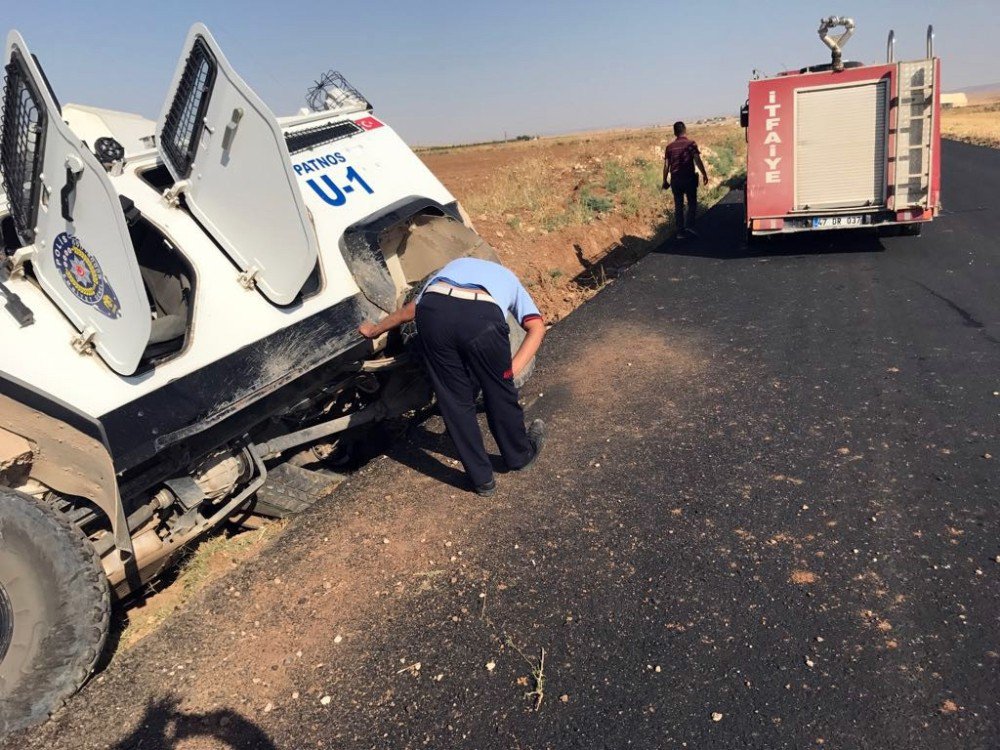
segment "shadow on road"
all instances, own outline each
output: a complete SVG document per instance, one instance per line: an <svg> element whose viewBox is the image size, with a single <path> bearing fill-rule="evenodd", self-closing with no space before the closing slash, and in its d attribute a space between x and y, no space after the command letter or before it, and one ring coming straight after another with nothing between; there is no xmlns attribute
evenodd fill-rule
<svg viewBox="0 0 1000 750"><path fill-rule="evenodd" d="M598 261L590 261L584 256L583 249L578 245L573 246L582 269L572 280L574 284L585 289L600 289L609 279L613 279L624 269L632 265L656 247L658 243L645 238L632 235L623 235ZM663 237L672 227L672 221L662 223L655 231L655 237Z"/></svg>
<svg viewBox="0 0 1000 750"><path fill-rule="evenodd" d="M388 457L397 462L442 483L464 491L471 489L469 482L461 467L449 465L433 454L437 454L453 461L458 461L458 456L451 438L445 431L439 432L430 429L426 420L416 422L407 432L406 440L396 442L388 446L385 452ZM509 470L501 456L490 453L490 460L496 473L503 473Z"/></svg>
<svg viewBox="0 0 1000 750"><path fill-rule="evenodd" d="M672 211L668 212L662 222L654 228L653 238L623 235L596 261L588 260L579 244L574 247L582 269L572 280L577 286L587 289L598 289L649 253L731 260L748 258L787 257L802 255L877 253L885 251L885 247L874 230L833 230L757 238L748 245L743 222L743 177L735 177L724 183L731 190L720 202L700 215L696 228L700 236L696 238L680 238L673 236L674 226Z"/></svg>
<svg viewBox="0 0 1000 750"><path fill-rule="evenodd" d="M743 223L744 211L741 191L733 190L719 203L699 218L696 228L700 236L696 238L670 238L654 251L661 254L729 260L751 258L828 254L877 253L885 252L885 247L874 230L862 229L807 232L769 237L760 237L748 244Z"/></svg>
<svg viewBox="0 0 1000 750"><path fill-rule="evenodd" d="M251 721L231 710L220 710L204 713L187 713L179 710L179 698L171 696L148 703L144 715L135 730L112 747L111 750L135 750L139 748L155 748L159 750L171 750L187 740L198 738L211 738L225 747L243 750L276 750L276 746L264 731Z"/></svg>

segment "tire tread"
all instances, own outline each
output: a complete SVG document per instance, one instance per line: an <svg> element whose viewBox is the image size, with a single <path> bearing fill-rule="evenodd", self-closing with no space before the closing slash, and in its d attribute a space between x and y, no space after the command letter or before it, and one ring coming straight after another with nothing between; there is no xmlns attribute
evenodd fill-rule
<svg viewBox="0 0 1000 750"><path fill-rule="evenodd" d="M33 667L34 680L20 684L13 695L0 695L0 735L41 721L64 704L89 678L103 651L110 625L111 598L109 586L96 551L82 531L55 508L14 490L0 487L0 524L17 523L49 532L52 541L62 539L65 543L52 546L48 551L56 571L71 571L56 582L56 589L68 592L68 596L59 600L55 624L77 622L86 626L73 629L74 643L46 644Z"/></svg>

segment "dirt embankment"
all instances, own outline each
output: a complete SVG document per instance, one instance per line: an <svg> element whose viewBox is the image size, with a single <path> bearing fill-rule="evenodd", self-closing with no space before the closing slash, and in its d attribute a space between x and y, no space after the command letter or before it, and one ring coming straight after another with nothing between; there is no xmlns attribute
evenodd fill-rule
<svg viewBox="0 0 1000 750"><path fill-rule="evenodd" d="M420 157L464 205L481 235L496 249L502 261L521 277L550 323L564 317L624 268L637 260L673 229L672 198L661 189L663 148L674 137L667 127L640 130L603 132L479 146L425 150ZM744 169L745 144L741 129L732 121L717 124L691 127L690 134L699 144L710 176L709 189L701 188L700 197L705 209L724 195L732 178Z"/></svg>

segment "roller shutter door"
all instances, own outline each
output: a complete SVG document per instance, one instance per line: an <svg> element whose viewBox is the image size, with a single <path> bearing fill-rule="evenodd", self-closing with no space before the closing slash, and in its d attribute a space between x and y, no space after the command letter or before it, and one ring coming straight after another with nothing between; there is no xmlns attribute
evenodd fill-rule
<svg viewBox="0 0 1000 750"><path fill-rule="evenodd" d="M886 80L849 86L796 91L795 166L796 206L799 210L862 206L880 206L885 204L885 183L888 91Z"/></svg>

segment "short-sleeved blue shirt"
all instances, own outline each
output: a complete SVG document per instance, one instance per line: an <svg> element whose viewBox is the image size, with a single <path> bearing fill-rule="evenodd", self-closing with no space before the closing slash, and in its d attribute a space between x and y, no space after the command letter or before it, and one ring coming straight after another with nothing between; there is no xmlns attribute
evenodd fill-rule
<svg viewBox="0 0 1000 750"><path fill-rule="evenodd" d="M513 272L498 263L479 259L466 257L451 261L436 273L424 287L417 299L418 304L428 286L436 282L444 282L457 287L485 290L496 302L505 313L510 312L521 325L532 319L541 319L541 314L531 297Z"/></svg>

